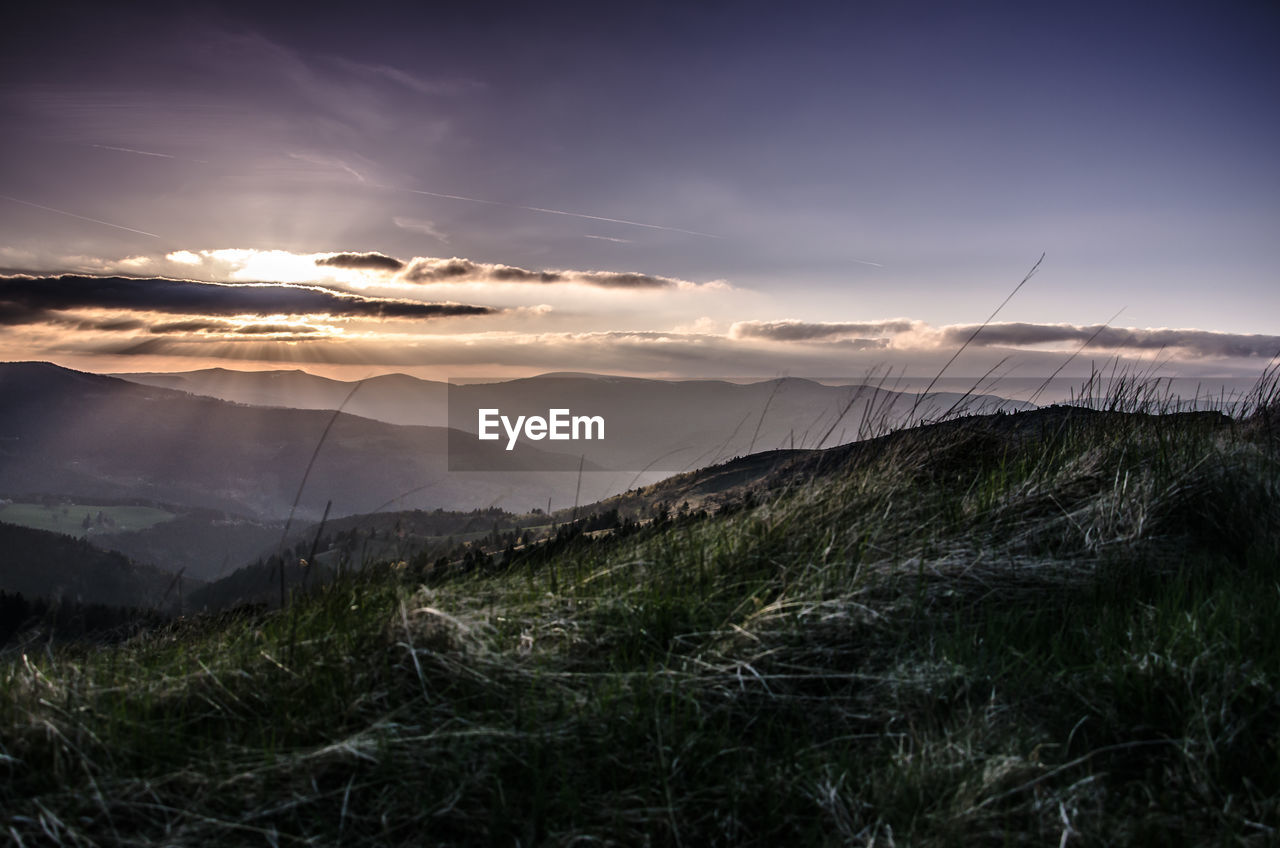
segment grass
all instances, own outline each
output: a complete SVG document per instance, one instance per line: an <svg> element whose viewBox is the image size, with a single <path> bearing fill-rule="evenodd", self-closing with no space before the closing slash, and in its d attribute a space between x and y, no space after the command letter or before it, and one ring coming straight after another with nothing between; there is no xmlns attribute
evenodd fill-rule
<svg viewBox="0 0 1280 848"><path fill-rule="evenodd" d="M0 505L0 521L30 528L60 533L80 538L91 532L122 532L144 530L175 517L173 513L152 507L138 506L108 506L73 503L44 504L38 503L10 503ZM89 516L89 527L85 526L85 516Z"/></svg>
<svg viewBox="0 0 1280 848"><path fill-rule="evenodd" d="M1280 824L1280 465L1272 423L1275 404L1262 397L1247 420L1076 409L954 420L877 439L834 472L759 494L747 509L655 523L625 537L577 538L547 560L534 557L468 574L383 565L346 575L279 612L244 611L177 622L166 630L106 647L29 642L0 667L0 826L18 844L974 845L1273 844Z"/></svg>

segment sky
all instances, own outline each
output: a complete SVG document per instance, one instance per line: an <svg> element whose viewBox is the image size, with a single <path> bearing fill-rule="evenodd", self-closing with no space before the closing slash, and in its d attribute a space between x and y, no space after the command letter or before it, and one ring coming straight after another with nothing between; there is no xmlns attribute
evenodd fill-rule
<svg viewBox="0 0 1280 848"><path fill-rule="evenodd" d="M43 360L99 372L288 367L347 378L397 371L431 377L582 371L649 376L859 376L883 368L914 378L935 374L968 341L947 375L1080 373L1109 358L1186 377L1256 376L1280 350L1280 7L1273 2L1171 3L678 2L674 3L347 4L340 10L283 4L45 5L4 28L0 69L0 360Z"/></svg>

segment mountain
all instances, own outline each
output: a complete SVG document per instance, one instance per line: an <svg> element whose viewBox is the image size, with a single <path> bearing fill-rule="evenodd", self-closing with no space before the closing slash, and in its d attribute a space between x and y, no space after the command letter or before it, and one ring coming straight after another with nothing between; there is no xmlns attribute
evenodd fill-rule
<svg viewBox="0 0 1280 848"><path fill-rule="evenodd" d="M181 373L133 373L111 375L132 382L252 405L319 410L334 410L341 408L347 413L393 424L446 427L447 383L423 380L402 374L376 376L363 381L345 382L312 375L300 370L238 371L220 368L213 368Z"/></svg>
<svg viewBox="0 0 1280 848"><path fill-rule="evenodd" d="M175 374L122 374L123 379L256 405L337 410L391 423L447 425L456 432L477 433L480 408L498 409L514 421L517 416L546 416L551 408L570 409L575 415L600 416L605 422L605 439L574 442L571 448L546 453L544 470L577 470L579 457L604 469L663 472L687 471L739 455L780 448L825 447L865 437L914 421L935 419L960 409L970 412L1017 411L1031 406L991 395L933 391L928 397L867 385L829 386L808 380L785 378L742 384L719 380L670 381L564 372L497 382L449 385L398 374L386 375L359 382L340 382L295 371L243 372L211 369ZM513 462L531 462L524 446L519 451L470 454L480 462L468 464L465 457L453 456L455 469L514 471Z"/></svg>
<svg viewBox="0 0 1280 848"><path fill-rule="evenodd" d="M481 508L508 503L521 510L552 500L559 505L572 501L579 483L574 473L448 474L448 434L445 428L398 426L350 415L319 411L248 406L66 369L46 363L8 363L0 368L0 493L67 493L96 497L135 498L228 511L260 518L284 518L297 500L299 514L317 517L331 499L334 515L378 511L392 505L404 508ZM494 452L501 447L468 439L454 451ZM530 449L522 455L535 462L541 453Z"/></svg>

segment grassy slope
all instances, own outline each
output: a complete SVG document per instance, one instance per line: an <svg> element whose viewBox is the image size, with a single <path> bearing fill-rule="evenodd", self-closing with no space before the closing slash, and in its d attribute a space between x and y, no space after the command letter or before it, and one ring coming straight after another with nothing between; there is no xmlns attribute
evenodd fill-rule
<svg viewBox="0 0 1280 848"><path fill-rule="evenodd" d="M0 825L27 843L93 841L141 844L451 844L647 844L1232 844L1273 841L1280 823L1280 538L1276 439L1261 419L1233 426L1215 418L1087 415L1021 436L998 419L920 431L850 455L847 469L771 495L760 506L721 517L652 527L626 538L586 543L541 564L448 578L373 567L279 613L197 620L118 648L41 652L0 666Z"/></svg>

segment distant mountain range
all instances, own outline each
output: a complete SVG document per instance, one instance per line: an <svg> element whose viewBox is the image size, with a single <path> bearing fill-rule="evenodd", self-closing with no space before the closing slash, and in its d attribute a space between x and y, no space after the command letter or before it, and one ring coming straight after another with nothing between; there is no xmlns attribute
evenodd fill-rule
<svg viewBox="0 0 1280 848"><path fill-rule="evenodd" d="M385 508L479 508L506 503L522 511L551 500L560 506L573 497L577 475L543 473L458 475L446 473L448 434L442 427L401 426L333 412L242 405L39 363L0 363L0 497L32 492L149 500L229 511L258 518L283 518L298 499L299 515L317 518L331 499L334 515L379 511ZM475 442L470 448L481 453L497 449L495 444Z"/></svg>
<svg viewBox="0 0 1280 848"><path fill-rule="evenodd" d="M111 375L131 382L252 405L312 410L335 410L341 408L347 413L392 424L443 427L447 426L447 383L424 380L401 374L383 375L361 381L345 382L312 375L300 370L246 371L212 368L180 373L124 373Z"/></svg>
<svg viewBox="0 0 1280 848"><path fill-rule="evenodd" d="M499 382L453 385L400 375L388 375L357 382L336 381L297 371L236 372L223 368L171 374L120 374L121 379L244 403L278 407L333 409L390 423L451 427L454 433L476 433L478 408L499 409L508 416L546 415L550 408L567 408L575 414L601 416L607 423L604 441L576 441L571 446L540 442L548 451L537 457L548 464L539 465L530 450L456 453L453 468L513 470L512 460L533 467L576 471L580 457L602 469L667 472L691 470L733 457L770 449L827 447L884 432L912 420L928 420L959 411L982 413L1023 410L1032 406L991 395L933 392L928 397L871 386L828 386L809 380L786 378L743 384L714 380L674 381L563 373ZM456 443L470 446L471 438Z"/></svg>
<svg viewBox="0 0 1280 848"><path fill-rule="evenodd" d="M238 372L223 369L116 377L83 373L45 363L0 363L0 498L51 497L122 499L162 504L177 517L144 530L93 534L92 543L194 578L214 579L271 551L286 516L295 511L295 530L316 519L332 500L332 518L390 510L561 509L594 502L678 472L777 449L815 449L885 432L909 419L940 417L954 408L1013 411L1027 406L995 397L936 392L927 398L866 386L829 386L793 377L744 385L723 381L671 381L565 374L453 387L400 374L355 383L324 379L300 371ZM501 442L480 442L475 435L475 408L492 407L511 415L546 414L549 405L604 417L609 425L605 442L541 442L506 453ZM457 466L503 471L450 472L450 459ZM544 449L568 445L563 454Z"/></svg>

